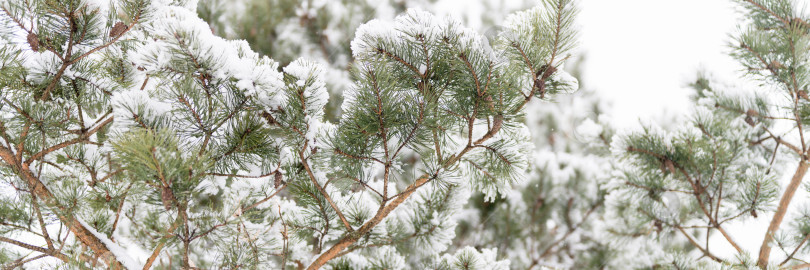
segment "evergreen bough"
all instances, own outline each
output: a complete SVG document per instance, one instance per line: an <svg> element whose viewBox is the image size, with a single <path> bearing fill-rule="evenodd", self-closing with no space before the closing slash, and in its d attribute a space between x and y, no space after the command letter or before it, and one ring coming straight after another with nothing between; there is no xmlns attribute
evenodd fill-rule
<svg viewBox="0 0 810 270"><path fill-rule="evenodd" d="M271 268L275 267L394 268L403 264L402 252L415 250L408 263L427 267L468 269L471 265L506 266L506 261L494 262L493 251L469 249L438 257L452 241L455 223L451 217L474 189L491 198L524 177L529 141L521 110L530 100L576 90L576 81L559 69L575 41L573 4L568 0L547 0L539 7L510 16L504 32L493 42L454 21L412 9L392 22L372 21L360 27L351 45L354 61L351 71L352 84L343 96L342 114L337 124L324 120L324 107L328 99L322 66L306 60L296 60L281 68L277 63L252 51L245 41L228 41L213 35L207 24L197 17L195 1L125 1L117 2L32 0L1 2L0 85L3 98L0 108L0 155L7 192L1 197L0 240L9 247L39 254L33 257L5 248L0 250L12 268L46 256L77 267L144 268L158 265L168 268Z"/></svg>
<svg viewBox="0 0 810 270"><path fill-rule="evenodd" d="M785 219L796 194L808 169L808 144L805 133L810 115L808 95L810 30L809 17L795 0L738 0L747 17L734 38L732 55L745 67L746 77L742 84L723 85L701 75L692 85L696 91L694 112L677 131L666 131L653 125L644 126L643 130L624 132L613 141L612 149L623 165L616 183L614 210L616 219L614 229L618 235L635 237L650 236L665 242L675 239L680 241L664 246L670 255L661 261L661 265L678 269L713 266L729 268L748 267L770 268L783 267L808 267L807 263L798 257L810 238L806 209L791 219ZM772 217L758 252L752 256L737 240L743 236L733 234L726 230L728 224ZM734 250L735 258L716 255L717 247L709 245L709 236L718 234ZM782 189L777 181L783 173L791 179ZM775 261L771 255L774 251L781 253ZM753 87L755 91L742 91Z"/></svg>

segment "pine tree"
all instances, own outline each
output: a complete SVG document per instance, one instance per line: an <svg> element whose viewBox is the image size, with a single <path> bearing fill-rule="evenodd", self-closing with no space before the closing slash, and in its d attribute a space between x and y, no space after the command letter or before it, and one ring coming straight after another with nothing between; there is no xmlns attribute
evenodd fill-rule
<svg viewBox="0 0 810 270"><path fill-rule="evenodd" d="M487 198L479 192L472 192L469 201L458 212L475 214L463 215L456 230L456 237L448 250L463 249L469 245L484 248L497 248L498 256L510 259L512 268L526 268L533 263L540 265L555 265L590 269L613 263L621 266L623 261L613 259L618 253L609 249L600 232L593 232L597 225L605 191L602 185L609 174L605 165L594 168L593 164L609 164L606 155L590 153L593 149L582 142L574 129L584 118L597 116L608 109L603 100L592 92L579 91L577 95L565 95L546 102L527 104L527 123L536 148L530 156L538 166L532 166L525 182L514 185L501 197ZM347 25L359 25L362 17L377 17L389 10L398 10L404 6L418 6L432 11L431 3L412 1L399 3L375 2L353 1L323 2L320 6L310 7L309 3L253 1L247 0L242 7L223 11L221 1L201 1L200 13L217 33L235 32L227 36L244 37L257 51L274 59L287 59L299 54L314 56L331 73L339 73L346 69L345 59L351 59L349 46L338 46L349 42L353 34L345 29L355 29ZM485 1L474 5L483 5L488 10L482 18L484 33L491 40L502 29L495 24L508 7ZM333 110L336 98L340 98L345 87L341 77L331 76L324 80L331 93L326 112L327 118L339 115L339 110ZM533 205L533 219L522 219L527 213L527 205ZM576 217L575 224L571 220L571 213L588 213L583 217ZM538 258L529 259L525 254L534 249ZM286 14L275 14L286 18L265 15L287 9ZM279 43L280 50L274 50L267 45L274 42ZM523 245L523 239L531 239L531 244ZM413 257L408 251L401 251L403 255ZM546 228L547 224L553 224L554 228ZM514 200L518 195L523 200Z"/></svg>
<svg viewBox="0 0 810 270"><path fill-rule="evenodd" d="M611 150L624 161L621 176L616 179L615 202L612 208L616 214L615 227L624 235L653 237L662 242L677 241L658 262L663 266L679 269L701 267L807 267L802 259L809 234L806 207L793 214L789 210L808 168L807 158L808 150L805 136L808 114L807 82L808 74L808 16L794 0L738 0L748 16L734 40L732 55L747 69L745 79L735 84L716 83L707 77L700 77L693 83L695 108L688 120L675 130L664 130L651 123L638 131L627 131L615 138ZM726 229L729 224L771 217L759 251L745 249L736 241L743 236L730 234ZM716 256L717 247L708 245L711 235L719 235L737 252L735 257ZM783 175L790 178L787 185L781 188L777 180Z"/></svg>
<svg viewBox="0 0 810 270"><path fill-rule="evenodd" d="M426 267L466 269L477 265L506 267L507 261L497 261L494 250L461 249L452 255L443 253L451 243L456 225L453 216L474 190L493 198L525 178L530 140L523 120L526 103L574 90L575 81L559 69L575 42L573 3L568 0L547 0L539 7L510 16L505 31L492 42L454 20L436 17L423 11L410 10L390 22L374 20L361 26L352 42L351 86L344 92L340 122L327 122L324 108L329 99L323 65L299 58L283 66L252 51L245 41L229 41L216 36L195 11L196 1L129 1L115 2L30 0L3 2L0 86L3 91L0 152L8 193L2 197L2 257L13 267L46 257L79 267L140 268L322 268L397 268L405 260L401 251L414 250L407 263Z"/></svg>
<svg viewBox="0 0 810 270"><path fill-rule="evenodd" d="M342 94L351 84L349 73L353 59L350 46L357 28L367 21L375 18L383 20L393 20L395 15L400 14L411 8L417 8L432 12L440 12L436 2L431 0L410 0L406 1L394 0L372 1L348 0L333 1L249 0L202 0L198 6L198 13L211 27L215 34L231 39L244 39L250 44L252 49L261 55L265 55L285 66L301 56L306 56L308 60L321 64L329 75L324 77L330 96L325 116L332 122L338 122L341 112ZM517 9L499 1L485 1L470 3L488 11L480 15L481 29L477 29L491 40L508 14L535 5L533 1L523 0ZM468 19L469 15L461 18Z"/></svg>
<svg viewBox="0 0 810 270"><path fill-rule="evenodd" d="M573 95L560 96L549 102L528 104L526 122L531 132L535 147L531 154L532 166L526 181L513 186L505 196L489 201L483 196L475 194L465 210L468 214L462 219L455 245L461 247L469 245L495 248L510 260L512 268L531 269L536 266L557 267L568 269L597 269L605 266L618 267L616 249L609 247L607 240L599 230L606 191L605 185L609 179L611 167L610 159L604 142L612 136L612 130L603 129L591 119L599 119L600 124L609 126L611 121L605 113L611 108L605 100L592 91L581 90ZM578 65L573 68L573 75L579 74Z"/></svg>

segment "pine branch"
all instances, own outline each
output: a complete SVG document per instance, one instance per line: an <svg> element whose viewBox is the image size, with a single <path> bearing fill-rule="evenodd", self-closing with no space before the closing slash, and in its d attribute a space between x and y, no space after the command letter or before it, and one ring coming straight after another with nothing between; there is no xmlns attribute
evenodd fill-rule
<svg viewBox="0 0 810 270"><path fill-rule="evenodd" d="M114 120L112 116L102 122L98 124L93 128L83 133L77 138L54 145L43 150L33 155L24 162L24 164L31 164L32 162L37 160L52 152L62 149L66 147L87 141L92 135L96 133L102 128L109 124Z"/></svg>
<svg viewBox="0 0 810 270"><path fill-rule="evenodd" d="M485 135L484 135L479 139L472 143L472 145L480 145L486 141L491 138L497 133L499 132L502 126L503 122L503 115L498 115L494 116L494 120L492 126Z"/></svg>
<svg viewBox="0 0 810 270"><path fill-rule="evenodd" d="M80 55L68 62L72 65L76 63L80 60L96 52L108 47L112 45L116 42L134 27L139 21L142 14L139 12L133 19L133 21L129 24L126 27L120 34L114 36L112 40L111 40L106 43L92 49L91 50Z"/></svg>
<svg viewBox="0 0 810 270"><path fill-rule="evenodd" d="M555 14L556 22L554 34L554 39L552 48L552 52L548 63L545 64L548 66L552 66L556 57L557 56L560 44L560 39L562 23L563 10L565 6L565 1L558 0Z"/></svg>
<svg viewBox="0 0 810 270"><path fill-rule="evenodd" d="M7 148L0 146L0 158L14 170L20 178L27 182L34 195L44 200L46 204L57 209L56 214L63 224L68 224L69 228L80 241L91 249L96 254L105 258L104 262L110 262L109 267L119 269L123 269L121 262L113 256L108 247L89 230L83 226L80 222L74 222L77 218L65 209L48 189L29 169L29 164L16 160L12 152Z"/></svg>
<svg viewBox="0 0 810 270"><path fill-rule="evenodd" d="M698 248L704 255L715 261L720 263L724 263L724 261L716 256L712 254L707 250L702 247L686 232L685 232L683 228L677 225L676 224L676 229L684 235L694 247Z"/></svg>
<svg viewBox="0 0 810 270"><path fill-rule="evenodd" d="M12 270L18 267L20 267L29 262L30 262L43 258L50 256L46 254L41 254L31 258L25 259L21 258L10 263L6 265L3 265L3 270Z"/></svg>
<svg viewBox="0 0 810 270"><path fill-rule="evenodd" d="M307 269L312 270L320 268L343 251L362 237L367 234L395 209L409 197L419 188L433 179L438 173L438 171L432 175L424 174L418 178L401 192L389 198L392 199L389 204L382 206L372 218L355 231L349 233L345 236L328 250L320 255ZM448 168L460 160L473 147L470 143L456 155L448 159L441 167Z"/></svg>
<svg viewBox="0 0 810 270"><path fill-rule="evenodd" d="M779 264L779 266L781 266L790 261L795 255L802 246L809 240L810 240L810 234L807 234L791 253L789 255L784 261Z"/></svg>
<svg viewBox="0 0 810 270"><path fill-rule="evenodd" d="M349 233L342 238L338 242L325 252L320 255L307 269L312 270L318 269L324 265L330 260L334 258L342 251L370 232L375 227L398 206L402 203L420 187L429 182L432 178L427 175L423 175L406 188L403 192L384 207L380 208L375 215L368 221L355 231Z"/></svg>
<svg viewBox="0 0 810 270"><path fill-rule="evenodd" d="M336 147L335 147L333 151L337 154L348 158L359 160L368 160L376 162L380 164L386 164L386 163L374 157L370 157L358 156L352 155L345 152Z"/></svg>
<svg viewBox="0 0 810 270"><path fill-rule="evenodd" d="M213 176L229 177L240 178L262 178L270 176L275 174L278 171L273 171L275 172L272 172L260 175L252 176L254 175L247 175L233 174L213 173L206 173L206 175Z"/></svg>
<svg viewBox="0 0 810 270"><path fill-rule="evenodd" d="M33 32L33 26L32 24L32 29L27 29L19 19L15 18L5 6L0 6L0 10L1 8L7 16L14 22L24 31L30 36L37 37L36 33ZM59 59L64 62L65 60L61 54L57 53L55 49L52 47L45 44L43 44L45 49L51 52Z"/></svg>
<svg viewBox="0 0 810 270"><path fill-rule="evenodd" d="M586 212L580 221L575 226L569 227L565 234L561 237L553 242L542 252L538 258L542 259L551 254L552 249L557 246L564 241L584 224L592 213L602 205L602 201L598 201L598 202L592 205Z"/></svg>
<svg viewBox="0 0 810 270"><path fill-rule="evenodd" d="M48 248L48 250L53 250L54 246L52 241L47 231L46 225L42 216L40 208L36 201L36 196L32 194L31 193L32 203L33 207L42 232L42 236L45 240Z"/></svg>
<svg viewBox="0 0 810 270"><path fill-rule="evenodd" d="M66 263L70 262L70 258L63 254L54 252L53 250L40 247L29 244L19 241L1 236L0 237L0 241L8 243L29 250L34 251L50 256L54 257Z"/></svg>
<svg viewBox="0 0 810 270"><path fill-rule="evenodd" d="M72 26L68 35L67 48L65 52L65 56L62 57L63 63L57 72L54 77L45 89L43 93L40 97L40 100L45 101L50 97L50 92L54 89L61 79L62 76L66 70L71 64L69 60L72 56L72 52L74 44L73 38L75 33L75 30ZM68 23L71 25L75 24L74 18L74 14L75 10L71 10L67 15L68 19Z"/></svg>
<svg viewBox="0 0 810 270"><path fill-rule="evenodd" d="M719 222L714 218L710 211L706 209L706 205L701 196L705 192L705 188L700 185L699 181L693 180L692 178L682 165L663 155L644 149L637 148L630 146L627 149L628 152L634 152L652 156L658 159L663 164L670 166L669 164L680 172L685 177L687 182L693 187L693 196L697 201L700 208L709 221L724 237L736 250L738 253L742 254L743 252L741 248L723 228Z"/></svg>
<svg viewBox="0 0 810 270"><path fill-rule="evenodd" d="M787 19L777 15L776 13L764 6L760 3L756 1L752 0L744 0L742 1L747 2L761 10L768 13L769 14L783 23L785 27L789 26L791 24L790 23Z"/></svg>
<svg viewBox="0 0 810 270"><path fill-rule="evenodd" d="M370 186L366 183L356 178L347 176L346 177L362 185L363 187L368 189L377 194L380 198L383 201L387 200L387 197L375 189Z"/></svg>
<svg viewBox="0 0 810 270"><path fill-rule="evenodd" d="M118 206L116 212L115 218L110 231L109 236L110 240L114 242L114 234L117 228L120 217L121 212L123 209L125 201L126 203L126 198L133 184L134 183L130 183L125 189L123 194L122 194L120 199L121 201Z"/></svg>
<svg viewBox="0 0 810 270"><path fill-rule="evenodd" d="M307 143L305 143L303 149L299 153L300 159L309 177L313 184L316 188L327 201L336 213L347 230L350 234L354 230L348 221L345 217L342 212L333 201L329 195L324 189L318 182L307 161L304 156L304 151L307 147Z"/></svg>
<svg viewBox="0 0 810 270"><path fill-rule="evenodd" d="M794 194L801 184L804 177L810 165L803 157L784 192L768 228L761 246L757 264L761 267L766 266L768 262L771 249L771 243L777 230L778 230L792 200Z"/></svg>
<svg viewBox="0 0 810 270"><path fill-rule="evenodd" d="M381 48L376 48L377 52L386 56L392 59L406 67L415 73L422 78L423 74L417 68L400 57L380 47Z"/></svg>
<svg viewBox="0 0 810 270"><path fill-rule="evenodd" d="M159 241L158 245L154 248L150 256L145 263L142 269L145 270L149 270L156 259L162 250L166 243L172 236L174 232L179 226L182 220L181 215L178 214L176 219L170 226L166 231L163 237Z"/></svg>

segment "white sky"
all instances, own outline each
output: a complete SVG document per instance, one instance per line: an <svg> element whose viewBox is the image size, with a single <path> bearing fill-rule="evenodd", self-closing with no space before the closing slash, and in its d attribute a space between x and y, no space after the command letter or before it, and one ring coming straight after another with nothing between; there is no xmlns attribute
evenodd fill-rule
<svg viewBox="0 0 810 270"><path fill-rule="evenodd" d="M687 86L702 70L720 82L738 82L741 66L728 55L732 34L736 33L741 14L734 0L578 0L580 12L577 21L581 31L579 53L585 56L581 87L594 90L602 97L611 101L613 111L608 113L618 128L638 127L640 118L661 124L662 119L673 119L664 116L685 116L693 108L688 96L693 92ZM728 223L723 226L747 252L753 255L757 254L770 218L767 214L760 213L759 218L742 223ZM487 10L481 5L469 4L468 0L438 0L430 10L441 16L449 15L464 19L466 25L482 32L480 19ZM711 252L725 258L734 258L735 251L720 234L714 233L711 239ZM474 0L488 2L510 9L523 9L531 0ZM784 256L774 250L771 255L773 260ZM807 197L803 190L796 197ZM792 208L801 203L797 201L792 204ZM794 164L786 168L795 168Z"/></svg>
<svg viewBox="0 0 810 270"><path fill-rule="evenodd" d="M586 58L581 86L594 89L603 97L613 101L611 116L619 127L637 126L639 118L658 119L665 113L680 114L687 112L691 106L687 96L692 92L684 86L702 69L721 78L733 78L739 67L727 54L729 50L727 45L731 40L729 34L734 33L740 15L736 11L736 4L729 0L579 0L580 14L577 21L581 28L580 47ZM743 236L736 240L753 255L757 252L770 216L762 215L755 221L744 224L732 224L728 229L731 235ZM447 14L482 14L481 5L462 5L467 0L451 0L437 3ZM716 234L712 241L713 251L726 258L733 256L733 250ZM520 5L523 0L516 0L512 5ZM779 252L774 251L772 256L779 257ZM478 27L474 21L470 27ZM722 246L724 250L714 250Z"/></svg>
<svg viewBox="0 0 810 270"><path fill-rule="evenodd" d="M650 120L663 125L662 120L673 118L664 116L686 116L693 107L689 99L693 91L687 86L700 72L704 72L720 83L739 83L742 68L728 53L738 24L744 15L733 0L577 0L580 11L578 22L581 31L579 53L585 56L581 87L594 90L602 97L612 101L612 112L607 112L619 129L640 126L639 120ZM758 218L740 222L725 223L724 227L744 250L756 257L772 214L760 213ZM435 9L441 15L451 15L465 18L468 26L480 29L480 21L476 21L485 10L479 5L464 4L466 0L439 0ZM713 254L726 258L734 258L736 252L719 233L713 232L710 245ZM810 195L800 188L788 213L788 219L797 213L798 206L809 201ZM515 9L526 6L525 0L476 0L481 1L504 1L499 3ZM785 178L778 180L783 187L788 182L795 164L787 164ZM771 255L771 261L779 261L786 256L774 248Z"/></svg>
<svg viewBox="0 0 810 270"><path fill-rule="evenodd" d="M692 91L684 86L701 70L726 78L734 78L735 71L740 69L736 62L727 55L727 44L731 41L730 34L735 32L738 21L737 4L730 0L682 0L676 1L654 0L577 0L581 12L577 18L581 31L579 53L586 58L581 86L598 91L602 97L612 100L615 104L612 118L622 127L638 125L638 118L661 116L665 110L669 114L681 114L690 108L688 96ZM429 9L441 16L453 16L464 19L466 25L483 32L480 19L487 12L485 4L471 4L466 0L439 0ZM509 10L519 10L535 4L530 0L477 0Z"/></svg>
<svg viewBox="0 0 810 270"><path fill-rule="evenodd" d="M739 81L741 66L728 55L732 34L737 33L737 25L743 15L732 0L684 0L674 1L652 0L580 0L581 48L586 57L582 82L586 88L593 89L613 102L612 118L619 127L637 127L640 119L661 120L663 115L685 115L692 107L688 97L693 91L685 86L701 71L705 71L721 82ZM758 218L744 222L728 223L723 226L741 247L755 257L758 252L772 214L761 214ZM724 258L733 258L736 252L719 233L713 233L711 242L712 252ZM802 188L795 198L788 215L794 215L799 205L807 202L808 195ZM787 164L787 174L779 182L783 186L788 182L795 164ZM771 254L772 261L786 257L775 248ZM783 223L783 228L789 225Z"/></svg>
<svg viewBox="0 0 810 270"><path fill-rule="evenodd" d="M688 97L693 91L686 86L700 71L705 71L719 79L733 81L741 68L728 54L731 34L736 32L741 13L737 10L737 4L730 0L686 0L674 1L652 0L582 0L580 4L581 48L586 58L582 84L614 102L612 118L620 128L639 126L639 119L661 120L665 114L683 115L693 108ZM761 214L759 218L743 223L726 223L725 227L740 245L752 255L756 256L771 216ZM735 251L718 232L711 237L712 253L727 258L733 258ZM772 252L773 258L783 257L777 252Z"/></svg>
<svg viewBox="0 0 810 270"><path fill-rule="evenodd" d="M621 126L637 126L639 118L659 116L665 111L683 114L690 106L688 97L692 92L686 86L690 79L695 77L699 70L705 70L712 74L727 78L740 69L727 54L730 36L736 29L739 14L735 12L736 5L730 0L686 0L674 1L652 0L582 0L580 4L581 48L586 58L583 83L586 87L593 89L614 102L613 118Z"/></svg>

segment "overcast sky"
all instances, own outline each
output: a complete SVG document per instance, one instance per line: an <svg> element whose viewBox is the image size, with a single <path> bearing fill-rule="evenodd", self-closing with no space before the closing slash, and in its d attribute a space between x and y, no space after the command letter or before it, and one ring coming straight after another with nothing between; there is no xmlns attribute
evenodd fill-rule
<svg viewBox="0 0 810 270"><path fill-rule="evenodd" d="M674 1L652 0L582 0L580 4L581 48L586 57L583 83L586 87L597 90L602 96L610 98L614 103L613 118L622 126L637 125L639 118L661 115L664 111L684 113L690 108L688 97L692 90L685 88L690 78L694 78L700 69L723 78L733 76L740 67L727 55L730 33L735 33L739 15L735 5L731 0L686 0Z"/></svg>
<svg viewBox="0 0 810 270"><path fill-rule="evenodd" d="M740 14L733 0L684 0L676 1L654 0L577 0L580 13L577 19L581 31L579 53L586 57L581 85L598 91L602 96L615 102L613 117L623 127L637 125L639 117L659 116L664 112L681 114L690 108L688 97L692 90L685 88L690 78L694 78L700 69L723 78L734 79L735 71L741 69L727 54L730 34L735 32ZM431 9L441 16L449 15L464 19L468 26L483 32L481 18L490 15L483 4L471 4L466 0L438 0ZM519 10L535 4L530 0L475 0L489 2L493 6L499 6L507 10Z"/></svg>
<svg viewBox="0 0 810 270"><path fill-rule="evenodd" d="M734 82L741 68L728 54L732 33L736 33L742 15L733 0L686 0L674 1L652 0L582 0L580 4L581 48L586 57L583 83L614 102L612 117L620 127L639 126L639 119L659 119L664 114L685 115L692 107L688 98L692 91L685 86L702 70L722 81ZM757 253L771 216L762 216L747 222L727 224L726 229L744 249L753 254ZM725 257L734 256L734 249L717 233L712 239L713 252Z"/></svg>
<svg viewBox="0 0 810 270"><path fill-rule="evenodd" d="M587 88L593 89L614 102L612 117L620 127L639 126L639 119L655 119L666 113L684 116L692 107L688 98L692 91L684 86L701 71L705 71L721 82L739 82L741 66L728 55L732 34L737 32L737 25L743 15L733 0L686 0L674 1L652 0L580 0L581 50L586 56L583 82ZM757 253L772 214L742 222L735 222L725 225L727 230L744 249L752 254ZM735 250L718 234L713 234L711 243L717 255L728 257L734 256ZM801 188L788 214L796 214L798 205L808 201L808 194ZM779 182L784 186L788 181L790 174L786 174ZM785 256L778 252L773 252L774 259Z"/></svg>
<svg viewBox="0 0 810 270"><path fill-rule="evenodd" d="M741 67L729 54L729 46L743 15L734 0L578 0L579 9L578 24L581 30L579 53L585 56L581 85L585 88L595 90L602 97L613 102L613 111L608 113L618 128L638 127L640 119L658 120L660 125L664 115L684 117L693 107L688 97L693 91L686 86L702 71L721 83L740 83ZM752 254L757 254L771 215L761 214L758 219L724 224L725 228L745 250ZM452 15L465 18L468 26L478 29L482 23L478 20L487 10L480 5L471 5L464 0L441 0L436 3L435 11L441 15ZM720 234L713 234L711 240L712 252L723 257L734 257L735 251ZM481 1L494 1L514 9L520 9L529 4L522 0L476 0ZM810 197L802 188L796 196L799 200L792 204L788 216L797 212L795 208ZM774 252L773 258L785 257L778 252ZM783 179L779 181L783 185L789 180Z"/></svg>
<svg viewBox="0 0 810 270"><path fill-rule="evenodd" d="M684 86L702 69L720 78L733 79L739 67L727 54L730 33L734 33L740 16L732 0L682 0L676 1L654 0L579 0L580 14L577 21L581 28L580 52L586 56L582 85L590 89L595 89L601 96L610 100L614 104L611 116L620 127L637 126L639 118L656 118L666 112L681 114L691 108L687 96L692 92ZM746 235L744 239L736 239L750 252L756 252L770 217L763 216L749 224L734 224L729 230L732 235ZM463 5L467 0L446 1L446 12L451 14L456 12L472 14L487 12L478 5ZM726 252L718 254L729 256L734 250L727 246ZM717 244L724 245L726 241L717 239ZM523 1L517 0L515 6ZM478 27L473 23L471 27Z"/></svg>

